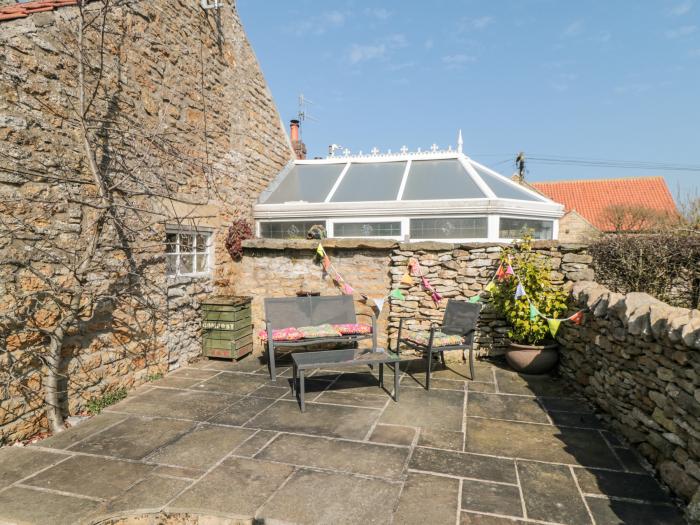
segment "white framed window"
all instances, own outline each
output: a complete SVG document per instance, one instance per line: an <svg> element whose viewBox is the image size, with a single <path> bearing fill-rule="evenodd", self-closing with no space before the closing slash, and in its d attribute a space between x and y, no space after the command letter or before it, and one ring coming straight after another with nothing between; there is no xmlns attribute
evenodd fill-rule
<svg viewBox="0 0 700 525"><path fill-rule="evenodd" d="M511 240L522 238L524 233L530 233L535 240L551 240L555 238L555 226L554 221L550 220L533 219L517 217L505 217L501 216L499 220L499 238Z"/></svg>
<svg viewBox="0 0 700 525"><path fill-rule="evenodd" d="M484 240L488 238L488 217L429 217L425 218L410 218L410 238L413 240L437 240L452 241L475 240Z"/></svg>
<svg viewBox="0 0 700 525"><path fill-rule="evenodd" d="M211 273L213 245L212 240L212 233L211 229L176 227L167 227L166 232L166 272L168 276L192 276L207 275Z"/></svg>
<svg viewBox="0 0 700 525"><path fill-rule="evenodd" d="M306 239L308 231L314 226L320 225L326 228L326 220L294 220L290 221L258 221L259 233L259 237L263 238L280 239Z"/></svg>
<svg viewBox="0 0 700 525"><path fill-rule="evenodd" d="M337 219L332 222L332 232L329 232L329 236L336 238L381 238L402 240L402 221L400 217L393 220L387 220L387 218L373 219L371 218L366 220L348 219Z"/></svg>

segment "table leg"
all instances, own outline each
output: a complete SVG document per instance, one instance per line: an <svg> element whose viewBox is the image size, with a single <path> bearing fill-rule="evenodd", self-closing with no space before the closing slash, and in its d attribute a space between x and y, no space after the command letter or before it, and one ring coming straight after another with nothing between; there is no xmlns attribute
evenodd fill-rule
<svg viewBox="0 0 700 525"><path fill-rule="evenodd" d="M384 365L383 363L379 363L379 384L382 389L384 385Z"/></svg>
<svg viewBox="0 0 700 525"><path fill-rule="evenodd" d="M292 395L295 395L296 391L297 372L297 368L295 363L293 362L292 366L293 370L292 383Z"/></svg>
<svg viewBox="0 0 700 525"><path fill-rule="evenodd" d="M304 370L302 369L300 370L299 371L299 379L300 383L299 387L300 401L301 411L304 412L305 410L305 404L304 400L305 394L305 385Z"/></svg>
<svg viewBox="0 0 700 525"><path fill-rule="evenodd" d="M395 402L399 402L399 379L400 371L398 363L394 363L393 365L394 377L394 396Z"/></svg>

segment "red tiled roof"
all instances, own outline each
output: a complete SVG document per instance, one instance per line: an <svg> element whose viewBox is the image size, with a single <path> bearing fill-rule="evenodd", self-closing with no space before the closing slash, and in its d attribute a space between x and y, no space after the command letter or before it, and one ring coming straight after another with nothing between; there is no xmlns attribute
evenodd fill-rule
<svg viewBox="0 0 700 525"><path fill-rule="evenodd" d="M42 0L38 1L34 1L14 4L0 7L0 22L15 19L24 18L34 13L45 11L50 11L56 8L72 5L77 5L78 0Z"/></svg>
<svg viewBox="0 0 700 525"><path fill-rule="evenodd" d="M674 215L677 213L676 205L663 177L642 177L636 178L579 180L550 182L531 182L531 186L551 199L565 206L566 211L575 210L597 228L603 231L609 231L611 227L606 211L608 207L617 205L643 207L657 211Z"/></svg>

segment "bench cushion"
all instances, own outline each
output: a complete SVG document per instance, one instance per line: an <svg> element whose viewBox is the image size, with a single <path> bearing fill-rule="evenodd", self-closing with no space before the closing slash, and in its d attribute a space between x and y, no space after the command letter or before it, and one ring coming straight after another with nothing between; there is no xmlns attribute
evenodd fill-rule
<svg viewBox="0 0 700 525"><path fill-rule="evenodd" d="M303 336L305 339L333 337L338 337L342 335L339 331L334 328L331 324L323 324L321 325L313 326L309 326L299 327L298 330Z"/></svg>
<svg viewBox="0 0 700 525"><path fill-rule="evenodd" d="M304 336L297 328L293 327L289 327L285 328L272 330L273 341L293 341L298 340L303 338ZM262 341L267 341L268 337L268 334L266 330L260 330L258 335Z"/></svg>
<svg viewBox="0 0 700 525"><path fill-rule="evenodd" d="M332 324L333 328L335 329L343 335L349 335L372 334L372 326L367 324L359 323L347 323L345 324Z"/></svg>
<svg viewBox="0 0 700 525"><path fill-rule="evenodd" d="M433 346L434 348L446 346L456 346L464 344L464 338L459 335L449 335L439 331L435 331L433 339ZM410 334L405 338L416 344L427 347L430 340L430 331L421 331Z"/></svg>

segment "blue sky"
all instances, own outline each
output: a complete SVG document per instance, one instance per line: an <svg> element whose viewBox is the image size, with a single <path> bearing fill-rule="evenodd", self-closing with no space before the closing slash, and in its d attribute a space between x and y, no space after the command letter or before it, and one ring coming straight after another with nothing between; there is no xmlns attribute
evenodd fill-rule
<svg viewBox="0 0 700 525"><path fill-rule="evenodd" d="M549 180L664 175L674 196L700 193L700 0L592 1L522 0L482 1L410 0L381 2L301 0L292 1L237 0L243 22L285 124L297 114L299 92L314 102L306 110L316 119L303 122L303 137L311 156L326 156L328 145L335 142L356 152L373 148L398 150L404 144L411 149L455 145L458 128L463 130L465 153L505 174L513 173L515 155L522 150L530 158L528 180ZM570 164L572 158L635 161L630 169ZM535 159L566 158L565 165ZM665 168L689 166L695 171L670 170Z"/></svg>

